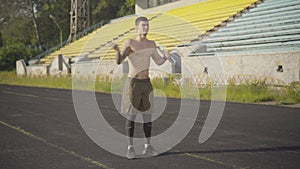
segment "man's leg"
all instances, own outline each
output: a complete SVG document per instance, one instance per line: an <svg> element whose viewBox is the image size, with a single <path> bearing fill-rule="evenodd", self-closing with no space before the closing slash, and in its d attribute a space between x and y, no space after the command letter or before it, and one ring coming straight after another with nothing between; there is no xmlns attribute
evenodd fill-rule
<svg viewBox="0 0 300 169"><path fill-rule="evenodd" d="M127 157L128 159L132 159L135 158L135 151L133 145L134 128L135 123L134 121L136 117L136 115L129 115L129 116L126 121L125 127L128 139L128 148Z"/></svg>
<svg viewBox="0 0 300 169"><path fill-rule="evenodd" d="M144 120L143 127L146 141L145 143L145 147L143 151L143 155L151 157L149 156L155 156L159 154L150 144L151 135L152 125L151 118L151 114L143 114L143 122Z"/></svg>
<svg viewBox="0 0 300 169"><path fill-rule="evenodd" d="M128 137L128 146L133 146L133 142L134 130L135 122L134 122L136 118L136 115L127 115L129 116L126 121L125 125L126 133Z"/></svg>
<svg viewBox="0 0 300 169"><path fill-rule="evenodd" d="M152 128L151 115L152 114L143 114L143 119L144 123L143 124L143 128L145 136L146 141L145 143L146 145L150 145L151 132Z"/></svg>

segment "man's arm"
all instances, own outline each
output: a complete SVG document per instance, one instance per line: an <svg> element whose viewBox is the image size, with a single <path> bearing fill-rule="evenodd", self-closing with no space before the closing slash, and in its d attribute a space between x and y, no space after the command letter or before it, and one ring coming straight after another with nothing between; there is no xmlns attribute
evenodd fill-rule
<svg viewBox="0 0 300 169"><path fill-rule="evenodd" d="M169 59L171 55L170 54L170 53L164 50L160 50L156 45L155 42L153 42L153 46L155 50L154 51L153 55L152 56L153 59L157 65L162 65L165 61ZM161 57L157 50L159 50L163 55L163 57Z"/></svg>
<svg viewBox="0 0 300 169"><path fill-rule="evenodd" d="M118 65L122 63L125 59L131 52L131 49L129 40L124 43L122 51L121 52L117 44L114 44L113 46L113 50L114 48L117 52L116 57L116 62Z"/></svg>

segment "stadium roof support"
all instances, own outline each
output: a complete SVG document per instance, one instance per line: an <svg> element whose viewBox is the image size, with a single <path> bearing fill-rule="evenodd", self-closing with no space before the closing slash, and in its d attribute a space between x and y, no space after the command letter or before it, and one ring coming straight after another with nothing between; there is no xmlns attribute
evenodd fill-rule
<svg viewBox="0 0 300 169"><path fill-rule="evenodd" d="M76 40L77 33L81 32L88 28L90 25L90 13L89 4L89 0L71 0L70 22L70 31L69 40L71 41Z"/></svg>

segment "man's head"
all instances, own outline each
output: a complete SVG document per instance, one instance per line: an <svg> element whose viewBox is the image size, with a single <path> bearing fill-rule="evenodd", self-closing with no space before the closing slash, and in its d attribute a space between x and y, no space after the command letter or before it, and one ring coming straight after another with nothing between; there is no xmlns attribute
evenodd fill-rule
<svg viewBox="0 0 300 169"><path fill-rule="evenodd" d="M136 29L139 34L148 34L149 28L149 22L148 18L144 17L138 17L135 21Z"/></svg>

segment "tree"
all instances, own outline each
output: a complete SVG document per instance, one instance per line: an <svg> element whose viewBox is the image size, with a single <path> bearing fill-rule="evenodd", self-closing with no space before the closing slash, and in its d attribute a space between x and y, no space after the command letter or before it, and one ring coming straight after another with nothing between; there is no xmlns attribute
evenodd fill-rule
<svg viewBox="0 0 300 169"><path fill-rule="evenodd" d="M16 63L17 60L21 59L28 60L39 53L41 51L33 50L35 49L25 48L27 47L23 44L19 43L14 43L16 44L6 46L1 48L0 49L0 71L7 71L15 69Z"/></svg>
<svg viewBox="0 0 300 169"><path fill-rule="evenodd" d="M63 39L67 39L70 31L70 13L69 15L70 9L70 1L62 0L56 0L55 2L49 1L46 3L44 3L38 14L38 22L40 26L41 39L42 45L43 43L45 47L49 48L56 45L60 43L59 40L59 30L54 22L49 17L50 14L54 16L55 17L57 22L61 28L63 33Z"/></svg>
<svg viewBox="0 0 300 169"><path fill-rule="evenodd" d="M41 42L40 34L39 30L39 26L37 22L37 18L38 18L37 14L39 10L39 9L45 0L1 0L2 2L0 6L1 15L4 17L1 18L1 25L2 29L6 29L2 27L9 27L9 25L13 23L16 19L23 18L29 18L32 22L34 27L37 40L37 44L40 48L44 49L43 45Z"/></svg>
<svg viewBox="0 0 300 169"><path fill-rule="evenodd" d="M59 44L59 30L57 27L49 17L50 14L55 16L57 22L60 26L63 32L63 39L67 39L70 31L70 7L71 3L70 0L0 0L0 56L1 70L14 68L16 59L29 59L39 53L40 49L44 50ZM134 13L134 0L89 0L91 15L91 25L98 23L103 20L108 20Z"/></svg>
<svg viewBox="0 0 300 169"><path fill-rule="evenodd" d="M33 24L35 31L38 46L43 50L45 50L45 49L42 43L41 44L41 39L40 34L39 27L37 19L38 19L37 13L39 12L41 7L43 4L43 0L16 0L18 4L18 8L20 13L21 14L28 17L32 19Z"/></svg>
<svg viewBox="0 0 300 169"><path fill-rule="evenodd" d="M117 12L117 16L119 16L119 17L128 15L136 13L135 12L135 0L126 0L125 2L121 7L118 13Z"/></svg>
<svg viewBox="0 0 300 169"><path fill-rule="evenodd" d="M69 13L70 9L70 1L68 0L17 0L0 0L0 13L1 15L0 20L0 24L1 32L6 35L9 42L13 43L16 42L12 39L17 39L21 42L28 44L28 41L31 42L30 46L36 46L42 49L49 48L59 43L59 31L56 26L53 22L49 17L50 14L54 15L58 23L61 27L63 31L63 39L67 38L69 34L69 29L70 17ZM15 37L16 34L21 36L19 37ZM26 39L30 37L30 40ZM26 38L22 37L25 36Z"/></svg>
<svg viewBox="0 0 300 169"><path fill-rule="evenodd" d="M106 20L113 19L117 17L117 14L124 2L124 0L97 0L96 7L97 8L92 9L93 18L94 17L96 17L96 19L99 23L102 20Z"/></svg>
<svg viewBox="0 0 300 169"><path fill-rule="evenodd" d="M3 43L6 45L4 46L16 43L21 43L25 45L32 46L32 39L35 38L34 34L33 27L32 23L31 23L29 18L19 16L19 17L14 18L13 22L12 22L3 29L1 33L2 33Z"/></svg>
<svg viewBox="0 0 300 169"><path fill-rule="evenodd" d="M2 33L0 31L0 49L3 45L3 42Z"/></svg>
<svg viewBox="0 0 300 169"><path fill-rule="evenodd" d="M0 0L0 30L2 30L4 29L6 25L10 24L14 19L14 18L18 16L18 13L16 8L17 4L17 2L13 0Z"/></svg>

